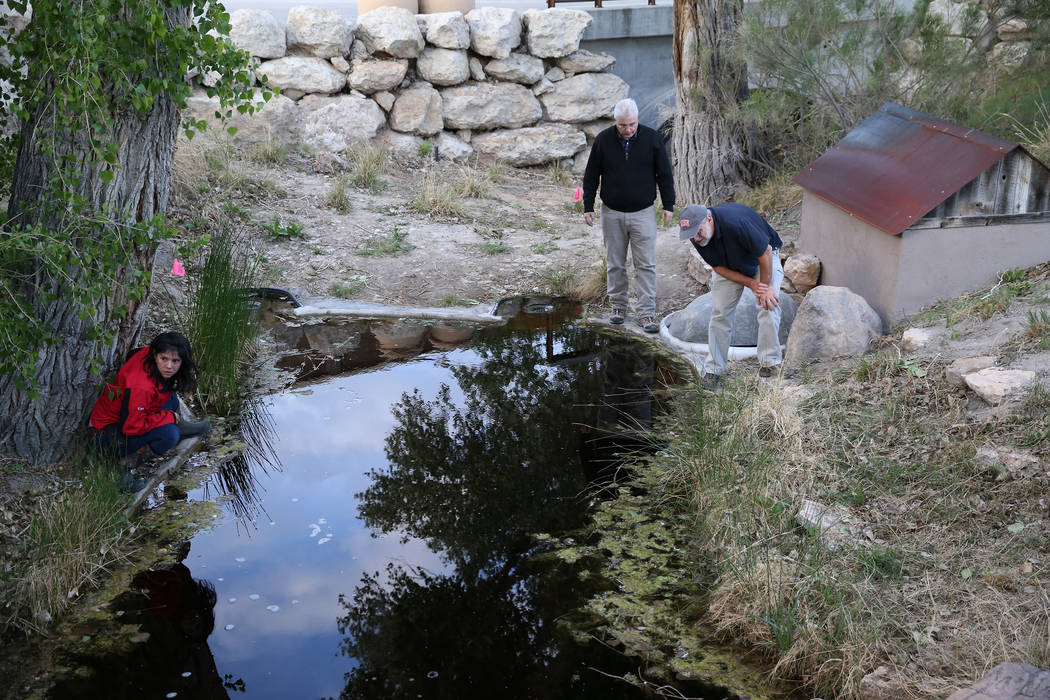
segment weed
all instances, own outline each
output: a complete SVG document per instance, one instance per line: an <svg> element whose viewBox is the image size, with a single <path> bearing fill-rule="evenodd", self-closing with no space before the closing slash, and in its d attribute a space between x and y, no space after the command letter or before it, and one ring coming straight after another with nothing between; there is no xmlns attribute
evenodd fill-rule
<svg viewBox="0 0 1050 700"><path fill-rule="evenodd" d="M391 233L368 241L365 247L357 251L356 254L363 257L383 257L400 255L412 250L416 247L406 241L407 232L395 225Z"/></svg>
<svg viewBox="0 0 1050 700"><path fill-rule="evenodd" d="M479 198L484 197L490 192L490 182L487 176L479 171L475 168L462 168L454 186L460 196L467 198Z"/></svg>
<svg viewBox="0 0 1050 700"><path fill-rule="evenodd" d="M1038 349L1042 350L1046 350L1050 349L1050 314L1044 309L1036 309L1028 312L1028 326L1025 332L1025 336L1036 341Z"/></svg>
<svg viewBox="0 0 1050 700"><path fill-rule="evenodd" d="M525 228L532 231L547 231L552 230L556 227L551 222L539 217L533 217L525 222Z"/></svg>
<svg viewBox="0 0 1050 700"><path fill-rule="evenodd" d="M196 358L199 371L199 390L208 408L222 415L230 415L239 408L241 371L257 331L257 317L254 306L245 299L244 290L252 287L258 261L239 242L228 227L221 227L213 236L200 273L195 276L192 288L193 298L188 320L185 324Z"/></svg>
<svg viewBox="0 0 1050 700"><path fill-rule="evenodd" d="M71 490L53 499L42 501L39 511L22 538L23 556L16 559L15 569L0 579L0 596L4 601L4 625L27 631L43 631L75 598L104 577L111 566L123 556L116 545L128 539L128 524L124 514L127 498L118 489L115 469L110 461L96 455L78 457L82 471L80 483Z"/></svg>
<svg viewBox="0 0 1050 700"><path fill-rule="evenodd" d="M424 139L418 143L417 149L419 154L421 158L426 158L431 155L433 148L433 144L428 140Z"/></svg>
<svg viewBox="0 0 1050 700"><path fill-rule="evenodd" d="M348 213L352 208L350 199L347 192L348 186L348 182L346 176L338 176L328 192L327 201L328 206L342 214Z"/></svg>
<svg viewBox="0 0 1050 700"><path fill-rule="evenodd" d="M487 227L479 225L475 225L474 230L477 235L483 239L488 240L502 240L504 232L501 228L495 227Z"/></svg>
<svg viewBox="0 0 1050 700"><path fill-rule="evenodd" d="M362 274L350 276L343 281L332 283L329 288L329 293L335 297L348 299L353 297L363 289L367 281L367 276Z"/></svg>
<svg viewBox="0 0 1050 700"><path fill-rule="evenodd" d="M480 303L478 300L457 296L453 294L445 294L439 302L439 306L445 307L468 306L473 306Z"/></svg>
<svg viewBox="0 0 1050 700"><path fill-rule="evenodd" d="M571 181L571 174L567 169L563 167L561 161L551 161L547 168L547 174L549 179L553 182L560 185L568 185Z"/></svg>
<svg viewBox="0 0 1050 700"><path fill-rule="evenodd" d="M497 182L505 176L507 168L504 162L500 160L497 160L489 165L487 172L487 179L492 182Z"/></svg>
<svg viewBox="0 0 1050 700"><path fill-rule="evenodd" d="M487 255L496 255L506 253L510 251L510 247L501 241L483 241L477 245L481 252Z"/></svg>
<svg viewBox="0 0 1050 700"><path fill-rule="evenodd" d="M304 234L304 226L292 220L282 225L279 214L275 214L272 221L268 224L262 224L261 227L268 235L268 240L289 239L301 238Z"/></svg>
<svg viewBox="0 0 1050 700"><path fill-rule="evenodd" d="M425 214L460 218L465 216L465 211L458 200L459 192L453 183L441 182L435 174L427 173L423 177L411 207L414 211Z"/></svg>
<svg viewBox="0 0 1050 700"><path fill-rule="evenodd" d="M221 207L221 211L229 216L246 222L250 217L248 210L233 202L226 202Z"/></svg>
<svg viewBox="0 0 1050 700"><path fill-rule="evenodd" d="M350 176L350 180L355 186L363 188L377 194L385 189L387 182L379 178L387 164L387 154L384 149L370 145L362 147L353 154L353 166Z"/></svg>
<svg viewBox="0 0 1050 700"><path fill-rule="evenodd" d="M892 548L887 547L879 548L873 548L859 547L854 554L863 572L874 579L899 579L903 572L903 565L900 552Z"/></svg>
<svg viewBox="0 0 1050 700"><path fill-rule="evenodd" d="M531 249L534 253L544 255L555 251L559 249L557 245L553 240L550 240L545 242L532 245Z"/></svg>
<svg viewBox="0 0 1050 700"><path fill-rule="evenodd" d="M259 164L279 166L284 165L287 159L288 151L288 146L284 145L280 145L271 140L264 144L260 144L254 147L250 152L250 159Z"/></svg>

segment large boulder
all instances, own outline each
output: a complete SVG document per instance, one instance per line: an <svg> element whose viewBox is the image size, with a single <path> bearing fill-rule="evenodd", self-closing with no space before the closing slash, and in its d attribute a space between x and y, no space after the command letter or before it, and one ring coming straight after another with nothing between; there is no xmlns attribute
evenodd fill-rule
<svg viewBox="0 0 1050 700"><path fill-rule="evenodd" d="M243 115L234 110L232 118L225 126L236 127L237 131L232 137L233 144L240 146L245 146L293 143L299 141L299 110L295 102L284 95L274 94L269 101L262 102L261 91L257 91L252 103L259 106L253 115ZM221 109L218 96L209 97L205 92L201 91L193 94L188 100L183 115L204 120L212 128L221 128L221 123L214 114Z"/></svg>
<svg viewBox="0 0 1050 700"><path fill-rule="evenodd" d="M471 10L465 17L470 29L472 50L479 54L496 58L507 58L513 49L520 45L522 25L520 15L516 10L508 8L482 7Z"/></svg>
<svg viewBox="0 0 1050 700"><path fill-rule="evenodd" d="M288 52L325 58L340 57L347 55L354 37L352 26L335 10L312 7L299 6L290 8L286 26L287 48Z"/></svg>
<svg viewBox="0 0 1050 700"><path fill-rule="evenodd" d="M268 87L301 91L303 93L333 93L340 92L346 83L346 76L332 66L330 62L324 59L315 57L288 56L260 63L255 72L261 76L266 76Z"/></svg>
<svg viewBox="0 0 1050 700"><path fill-rule="evenodd" d="M384 6L370 11L360 16L358 20L357 37L364 43L367 53L372 54L380 52L401 58L414 58L424 49L425 41L413 14L406 9L400 7Z"/></svg>
<svg viewBox="0 0 1050 700"><path fill-rule="evenodd" d="M260 10L240 9L230 13L230 38L236 46L253 56L264 59L280 58L286 54L286 39L285 32L278 21L270 12Z"/></svg>
<svg viewBox="0 0 1050 700"><path fill-rule="evenodd" d="M570 157L586 146L586 138L581 131L566 124L543 124L536 126L517 129L509 129L480 133L473 137L471 144L478 153L499 158L508 164L516 167L538 165Z"/></svg>
<svg viewBox="0 0 1050 700"><path fill-rule="evenodd" d="M785 353L785 364L796 367L809 360L863 355L882 331L882 322L879 316L863 297L844 287L818 286L806 296L798 311Z"/></svg>
<svg viewBox="0 0 1050 700"><path fill-rule="evenodd" d="M523 53L512 53L509 57L502 59L495 59L488 62L484 67L485 73L499 80L519 83L527 85L533 85L543 77L544 67L541 59Z"/></svg>
<svg viewBox="0 0 1050 700"><path fill-rule="evenodd" d="M583 73L554 83L553 89L545 93L540 97L548 119L552 121L569 122L584 122L611 116L616 103L628 96L629 86L620 77L610 73Z"/></svg>
<svg viewBox="0 0 1050 700"><path fill-rule="evenodd" d="M436 134L443 129L442 104L442 97L429 83L418 82L399 94L390 112L390 128L396 131L426 136Z"/></svg>
<svg viewBox="0 0 1050 700"><path fill-rule="evenodd" d="M373 100L358 95L348 94L331 97L327 96L309 95L303 98L299 104L302 111L301 142L317 150L339 153L355 142L372 140L385 124L385 114Z"/></svg>
<svg viewBox="0 0 1050 700"><path fill-rule="evenodd" d="M416 61L416 69L419 77L435 85L448 86L461 84L470 78L470 71L466 51L427 46L422 52Z"/></svg>
<svg viewBox="0 0 1050 700"><path fill-rule="evenodd" d="M602 72L607 70L615 64L615 57L605 53L595 53L585 50L579 50L557 60L557 66L569 75L588 72Z"/></svg>
<svg viewBox="0 0 1050 700"><path fill-rule="evenodd" d="M470 47L470 29L462 13L454 11L448 12L416 15L417 22L421 23L421 30L424 34L426 42L439 48L456 49L466 49Z"/></svg>
<svg viewBox="0 0 1050 700"><path fill-rule="evenodd" d="M1009 662L999 664L993 668L972 687L958 690L948 696L947 700L1024 700L1040 698L1050 698L1050 670L1043 670L1029 664Z"/></svg>
<svg viewBox="0 0 1050 700"><path fill-rule="evenodd" d="M577 51L584 31L592 21L592 17L585 11L554 8L542 10L530 9L523 12L523 22L526 29L525 33L528 50L532 55L543 58L554 58L566 56Z"/></svg>
<svg viewBox="0 0 1050 700"><path fill-rule="evenodd" d="M346 79L347 86L366 94L392 89L400 84L407 74L408 64L406 60L379 59L375 60L363 60L354 62L351 70Z"/></svg>
<svg viewBox="0 0 1050 700"><path fill-rule="evenodd" d="M708 330L713 304L712 293L704 293L683 309L673 314L667 324L668 331L676 339L691 343L708 343ZM737 347L757 347L758 334L757 313L757 301L752 291L745 287L734 313L732 321L733 328L730 344ZM787 340L796 316L796 307L793 299L787 295L780 295L781 317L779 332L779 339L782 344Z"/></svg>
<svg viewBox="0 0 1050 700"><path fill-rule="evenodd" d="M538 100L525 86L512 83L480 83L447 88L441 90L445 129L479 129L518 128L535 124L542 116L542 109Z"/></svg>

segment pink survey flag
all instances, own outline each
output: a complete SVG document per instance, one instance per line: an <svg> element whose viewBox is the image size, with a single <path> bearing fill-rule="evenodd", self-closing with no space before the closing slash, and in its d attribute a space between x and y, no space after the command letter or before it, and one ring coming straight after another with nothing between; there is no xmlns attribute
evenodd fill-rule
<svg viewBox="0 0 1050 700"><path fill-rule="evenodd" d="M578 202L582 200L582 191L580 187L577 187L574 193L573 198L573 202Z"/></svg>
<svg viewBox="0 0 1050 700"><path fill-rule="evenodd" d="M173 260L172 274L182 277L186 275L185 269L181 263L175 257Z"/></svg>

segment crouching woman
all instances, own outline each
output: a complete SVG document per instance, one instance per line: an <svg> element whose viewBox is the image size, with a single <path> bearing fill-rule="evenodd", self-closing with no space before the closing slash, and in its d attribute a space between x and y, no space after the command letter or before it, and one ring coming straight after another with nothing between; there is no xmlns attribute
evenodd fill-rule
<svg viewBox="0 0 1050 700"><path fill-rule="evenodd" d="M192 392L197 386L196 367L188 340L178 332L165 332L157 336L150 345L134 351L119 371L115 381L107 384L95 404L89 421L96 448L117 458L140 453L144 456L161 455L175 446L181 438L206 432L211 427L208 421L193 422L180 420L178 392Z"/></svg>

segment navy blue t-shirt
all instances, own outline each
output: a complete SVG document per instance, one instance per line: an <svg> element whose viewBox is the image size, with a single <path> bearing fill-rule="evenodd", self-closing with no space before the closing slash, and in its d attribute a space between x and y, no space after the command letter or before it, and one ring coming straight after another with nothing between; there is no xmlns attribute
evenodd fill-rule
<svg viewBox="0 0 1050 700"><path fill-rule="evenodd" d="M714 235L708 246L700 246L695 241L691 241L698 252L711 267L725 267L753 278L759 270L758 259L769 245L775 251L783 245L777 233L762 216L746 205L731 202L714 206L709 208L714 224Z"/></svg>

